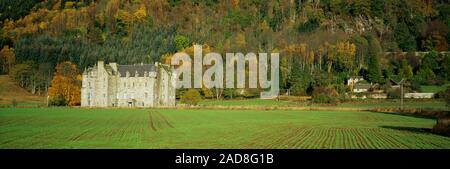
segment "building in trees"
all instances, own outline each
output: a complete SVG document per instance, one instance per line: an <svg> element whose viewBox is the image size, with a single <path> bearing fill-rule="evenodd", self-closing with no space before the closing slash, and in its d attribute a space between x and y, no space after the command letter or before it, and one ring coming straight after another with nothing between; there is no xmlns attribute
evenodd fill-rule
<svg viewBox="0 0 450 169"><path fill-rule="evenodd" d="M351 76L347 81L347 87L348 85L351 89L353 93L357 93L368 92L368 90L373 86L367 82L362 76Z"/></svg>
<svg viewBox="0 0 450 169"><path fill-rule="evenodd" d="M175 106L175 94L176 76L172 76L171 71L172 67L157 62L153 64L118 65L117 63L112 63L106 64L102 61L98 61L98 64L84 71L83 76L81 95L81 107L144 107L167 106Z"/></svg>

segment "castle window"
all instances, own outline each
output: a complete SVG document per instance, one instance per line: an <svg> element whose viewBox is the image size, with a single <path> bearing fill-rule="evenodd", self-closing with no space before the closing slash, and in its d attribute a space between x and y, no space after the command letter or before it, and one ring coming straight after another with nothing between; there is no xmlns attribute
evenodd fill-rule
<svg viewBox="0 0 450 169"><path fill-rule="evenodd" d="M145 93L145 98L149 97L148 96L148 93Z"/></svg>
<svg viewBox="0 0 450 169"><path fill-rule="evenodd" d="M126 86L126 82L124 82L124 89Z"/></svg>
<svg viewBox="0 0 450 169"><path fill-rule="evenodd" d="M147 87L147 82L145 82L145 87Z"/></svg>

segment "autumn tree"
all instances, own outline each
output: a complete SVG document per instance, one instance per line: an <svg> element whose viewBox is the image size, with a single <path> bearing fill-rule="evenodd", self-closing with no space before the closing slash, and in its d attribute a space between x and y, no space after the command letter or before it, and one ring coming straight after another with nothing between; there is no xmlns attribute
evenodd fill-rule
<svg viewBox="0 0 450 169"><path fill-rule="evenodd" d="M148 17L145 6L141 6L140 8L136 10L133 14L133 18L134 22L139 23L137 24L142 24L147 23L148 19L147 21L147 15Z"/></svg>
<svg viewBox="0 0 450 169"><path fill-rule="evenodd" d="M80 105L81 81L82 81L81 76L78 71L75 65L68 61L58 64L56 67L56 71L54 75L53 79L51 83L51 86L48 91L48 95L53 98L57 98L59 97L64 98L65 102L70 106Z"/></svg>
<svg viewBox="0 0 450 169"><path fill-rule="evenodd" d="M329 73L334 66L335 70L342 71L349 70L353 68L354 67L354 63L356 52L356 45L347 41L345 42L339 42L335 45L329 45L330 49L328 51L328 57L327 55L328 61L328 71Z"/></svg>
<svg viewBox="0 0 450 169"><path fill-rule="evenodd" d="M10 46L5 46L1 49L0 54L0 60L1 68L0 73L3 72L8 72L15 63L16 61L15 52L14 54L14 49L10 48L8 47Z"/></svg>

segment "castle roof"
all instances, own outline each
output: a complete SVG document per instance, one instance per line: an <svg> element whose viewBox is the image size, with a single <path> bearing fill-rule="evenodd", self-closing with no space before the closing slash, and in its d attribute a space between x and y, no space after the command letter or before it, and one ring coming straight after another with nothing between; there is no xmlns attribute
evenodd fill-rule
<svg viewBox="0 0 450 169"><path fill-rule="evenodd" d="M154 64L138 64L134 65L118 65L118 72L119 72L121 77L125 77L126 76L126 72L128 72L130 73L130 77L135 77L135 73L137 72L139 77L143 77L145 72L156 72L156 69Z"/></svg>

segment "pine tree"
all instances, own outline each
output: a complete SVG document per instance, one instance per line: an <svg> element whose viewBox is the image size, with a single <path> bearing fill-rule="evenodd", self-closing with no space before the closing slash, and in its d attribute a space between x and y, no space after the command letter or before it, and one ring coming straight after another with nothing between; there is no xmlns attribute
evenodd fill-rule
<svg viewBox="0 0 450 169"><path fill-rule="evenodd" d="M402 22L398 24L395 30L394 35L395 39L399 46L403 51L415 51L417 46L416 42L415 37L410 31L407 25L403 22Z"/></svg>
<svg viewBox="0 0 450 169"><path fill-rule="evenodd" d="M371 36L368 37L369 46L369 50L368 55L369 55L368 72L368 77L370 82L379 83L383 82L382 81L381 71L380 66L379 60L380 56L382 53L381 47L379 42L375 37Z"/></svg>

